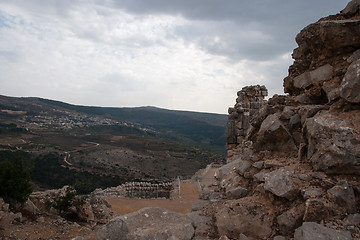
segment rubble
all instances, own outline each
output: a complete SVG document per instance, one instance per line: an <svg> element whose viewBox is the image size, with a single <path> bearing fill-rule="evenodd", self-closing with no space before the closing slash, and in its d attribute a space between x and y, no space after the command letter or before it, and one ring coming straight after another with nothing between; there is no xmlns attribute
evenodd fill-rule
<svg viewBox="0 0 360 240"><path fill-rule="evenodd" d="M211 211L219 237L239 238L242 233L245 238L293 238L295 233L295 239L346 239L359 238L360 228L358 218L360 202L360 94L359 62L360 54L360 1L352 0L341 13L321 19L317 22L306 27L295 37L299 47L293 51L294 64L289 67L289 74L284 80L284 91L290 95L276 95L267 100L263 97L267 95L266 87L257 85L244 87L238 94L234 107L229 108L227 128L227 164L220 168L220 188L218 192L222 193L221 206L213 206ZM258 219L260 212L269 214ZM241 165L248 162L244 171Z"/></svg>

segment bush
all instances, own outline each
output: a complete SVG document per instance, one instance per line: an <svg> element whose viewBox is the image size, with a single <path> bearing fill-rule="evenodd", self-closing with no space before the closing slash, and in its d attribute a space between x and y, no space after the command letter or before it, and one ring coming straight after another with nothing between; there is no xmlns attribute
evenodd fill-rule
<svg viewBox="0 0 360 240"><path fill-rule="evenodd" d="M76 213L76 209L81 206L85 203L85 199L77 196L76 190L72 187L70 186L66 188L66 190L65 195L61 196L57 196L53 198L53 203L50 205L58 211L60 215L68 219L73 219L77 218Z"/></svg>
<svg viewBox="0 0 360 240"><path fill-rule="evenodd" d="M10 200L14 200L19 203L23 204L27 200L29 196L32 191L32 187L30 183L30 167L26 168L24 165L23 161L19 155L11 161L8 160L0 163L0 194L4 199L8 201Z"/></svg>

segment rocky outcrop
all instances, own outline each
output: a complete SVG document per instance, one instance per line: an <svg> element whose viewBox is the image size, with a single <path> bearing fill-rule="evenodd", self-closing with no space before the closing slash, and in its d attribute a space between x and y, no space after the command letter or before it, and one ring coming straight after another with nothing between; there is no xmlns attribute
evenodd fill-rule
<svg viewBox="0 0 360 240"><path fill-rule="evenodd" d="M326 111L320 112L311 118L307 118L304 125L304 136L307 146L307 158L315 169L335 174L347 173L351 173L360 175L360 122L360 111L355 110L350 112L332 112Z"/></svg>
<svg viewBox="0 0 360 240"><path fill-rule="evenodd" d="M220 188L219 192L223 194L220 206L213 206L213 216L218 235L233 238L246 237L251 239L283 237L299 239L352 239L351 236L360 238L360 225L347 225L347 216L359 214L360 198L360 13L360 1L352 0L341 13L321 19L317 22L306 27L295 37L299 46L293 51L294 64L289 67L289 74L284 80L284 91L290 95L282 96L276 95L266 101L266 88L262 86L248 86L239 91L235 106L229 109L227 134L228 164L220 169ZM269 214L263 216L260 212Z"/></svg>
<svg viewBox="0 0 360 240"><path fill-rule="evenodd" d="M96 223L105 223L112 218L113 214L110 204L106 202L106 200L101 197L91 193L90 197L85 200L84 204L75 208L72 208L74 214L79 220L87 222ZM34 203L34 207L40 211L44 213L48 213L56 215L59 213L51 206L54 202L54 198L61 196L65 196L66 191L69 186L64 186L63 188L59 189L48 190L39 192L34 192L30 195L29 199Z"/></svg>
<svg viewBox="0 0 360 240"><path fill-rule="evenodd" d="M215 215L215 223L219 236L225 235L235 240L241 234L252 237L256 239L266 239L270 237L272 233L272 228L274 225L274 208L271 203L265 201L261 198L246 197L238 200L225 202L220 206L219 206Z"/></svg>
<svg viewBox="0 0 360 240"><path fill-rule="evenodd" d="M322 240L320 239L332 240L336 240L340 239L345 240L350 240L352 239L351 234L349 231L341 231L339 232L335 230L328 228L312 222L304 222L302 226L295 231L294 240L308 240L317 239Z"/></svg>
<svg viewBox="0 0 360 240"><path fill-rule="evenodd" d="M168 211L161 208L144 208L137 212L117 217L111 220L102 228L97 232L96 237L97 240L106 239L113 240L111 239L136 240L157 239L162 240L173 239L190 240L194 234L194 230L191 219L185 215Z"/></svg>

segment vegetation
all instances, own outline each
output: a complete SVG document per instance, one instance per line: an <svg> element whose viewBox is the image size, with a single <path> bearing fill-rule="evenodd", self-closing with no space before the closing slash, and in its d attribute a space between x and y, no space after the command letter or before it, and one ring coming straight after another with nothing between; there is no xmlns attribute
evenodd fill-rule
<svg viewBox="0 0 360 240"><path fill-rule="evenodd" d="M63 157L54 152L36 157L34 163L34 168L31 174L32 178L34 182L42 187L47 188L60 188L66 185L70 185L74 186L77 192L81 194L87 194L96 189L97 188L105 188L111 186L115 186L119 185L125 181L119 177L113 176L105 176L85 171L78 171L61 166L61 162L63 159Z"/></svg>
<svg viewBox="0 0 360 240"><path fill-rule="evenodd" d="M66 190L65 195L61 196L61 195L53 197L53 202L51 203L48 202L47 205L50 207L52 207L58 211L60 215L68 219L72 219L76 218L76 214L74 210L75 207L75 209L81 206L85 203L85 198L77 196L76 190L72 187L71 186L66 188Z"/></svg>
<svg viewBox="0 0 360 240"><path fill-rule="evenodd" d="M17 125L13 123L8 124L4 123L0 123L0 134L9 133L24 133L28 131L26 129L17 127Z"/></svg>
<svg viewBox="0 0 360 240"><path fill-rule="evenodd" d="M24 163L20 156L17 156L11 160L13 161L7 160L0 163L0 195L6 200L14 200L22 204L28 199L28 197L32 191L32 187L30 183L30 167L24 166Z"/></svg>
<svg viewBox="0 0 360 240"><path fill-rule="evenodd" d="M155 182L168 181L179 175L184 176L191 175L211 162L221 162L225 155L225 129L226 115L167 110L152 107L130 108L109 108L77 106L50 100L35 98L12 98L0 96L1 103L0 108L6 111L0 111L0 163L4 164L5 168L9 168L7 160L19 155L25 165L30 164L33 158L33 167L30 173L32 181L37 189L61 188L65 185L72 185L79 194L87 194L96 189L116 186L129 181L151 181ZM71 152L69 163L64 162L64 152ZM19 123L27 128L20 128Z"/></svg>

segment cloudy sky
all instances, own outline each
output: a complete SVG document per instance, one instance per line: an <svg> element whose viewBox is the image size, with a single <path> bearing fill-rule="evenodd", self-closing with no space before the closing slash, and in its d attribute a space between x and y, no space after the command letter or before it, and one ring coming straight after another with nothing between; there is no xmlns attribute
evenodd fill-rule
<svg viewBox="0 0 360 240"><path fill-rule="evenodd" d="M291 52L297 46L294 40L296 35L302 28L324 16L337 13L346 6L348 0L89 0L0 0L0 94L10 96L29 96L53 99L81 105L127 107L138 106L154 106L171 109L221 113L226 113L228 107L234 105L237 91L247 85L261 84L267 86L270 95L283 93L282 80L287 74L288 66L292 64Z"/></svg>

